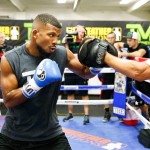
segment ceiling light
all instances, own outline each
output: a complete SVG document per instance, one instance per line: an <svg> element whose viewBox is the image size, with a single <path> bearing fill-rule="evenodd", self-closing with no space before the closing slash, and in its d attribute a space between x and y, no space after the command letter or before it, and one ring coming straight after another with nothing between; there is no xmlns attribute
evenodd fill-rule
<svg viewBox="0 0 150 150"><path fill-rule="evenodd" d="M137 9L148 2L150 0L139 0L138 2L133 5L132 9L135 9L133 10Z"/></svg>
<svg viewBox="0 0 150 150"><path fill-rule="evenodd" d="M57 3L66 3L66 0L57 0Z"/></svg>

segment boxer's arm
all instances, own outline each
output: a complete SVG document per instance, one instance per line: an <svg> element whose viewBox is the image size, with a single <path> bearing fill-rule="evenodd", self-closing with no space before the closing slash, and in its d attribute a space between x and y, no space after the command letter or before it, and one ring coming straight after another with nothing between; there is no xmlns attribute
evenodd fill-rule
<svg viewBox="0 0 150 150"><path fill-rule="evenodd" d="M93 75L90 71L89 67L87 67L81 64L79 61L69 49L67 49L67 58L68 60L67 67L76 74L82 77L83 78L88 79L93 77L96 75Z"/></svg>
<svg viewBox="0 0 150 150"><path fill-rule="evenodd" d="M105 58L105 63L109 65L111 67L128 76L129 77L139 81L143 81L149 79L150 79L150 62L149 64L146 62L139 62L131 60L120 59L120 58L115 57L112 55L108 53L106 53Z"/></svg>
<svg viewBox="0 0 150 150"><path fill-rule="evenodd" d="M16 77L12 70L11 66L10 65L4 55L1 60L1 81L2 91L4 103L6 107L13 107L23 103L27 100L22 93L21 88L18 88L18 82Z"/></svg>

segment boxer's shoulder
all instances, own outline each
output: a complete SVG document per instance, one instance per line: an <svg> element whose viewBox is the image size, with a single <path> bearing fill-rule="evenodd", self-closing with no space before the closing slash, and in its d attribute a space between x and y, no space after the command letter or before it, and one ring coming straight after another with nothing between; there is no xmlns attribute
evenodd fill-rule
<svg viewBox="0 0 150 150"><path fill-rule="evenodd" d="M5 55L6 57L10 55L10 56L15 55L20 55L20 54L25 52L26 50L26 48L25 43L24 45L16 47L11 50L6 52Z"/></svg>

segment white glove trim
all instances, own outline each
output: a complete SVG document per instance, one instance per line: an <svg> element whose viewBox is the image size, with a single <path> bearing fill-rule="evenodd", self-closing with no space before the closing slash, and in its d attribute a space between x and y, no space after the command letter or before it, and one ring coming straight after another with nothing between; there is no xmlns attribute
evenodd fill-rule
<svg viewBox="0 0 150 150"><path fill-rule="evenodd" d="M34 97L35 93L36 93L43 87L39 87L36 83L34 79L32 78L27 84L23 85L22 90L23 95L28 98L32 98L33 95Z"/></svg>

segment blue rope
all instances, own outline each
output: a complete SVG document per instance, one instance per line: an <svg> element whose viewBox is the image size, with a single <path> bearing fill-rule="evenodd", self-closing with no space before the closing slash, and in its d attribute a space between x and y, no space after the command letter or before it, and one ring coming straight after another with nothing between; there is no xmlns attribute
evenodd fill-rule
<svg viewBox="0 0 150 150"><path fill-rule="evenodd" d="M96 86L82 85L62 85L60 88L60 90L88 90L97 89L110 90L114 89L114 85L104 85Z"/></svg>
<svg viewBox="0 0 150 150"><path fill-rule="evenodd" d="M150 104L150 98L141 92L139 91L132 85L132 89L130 90L134 91L132 92L141 98L147 103Z"/></svg>

